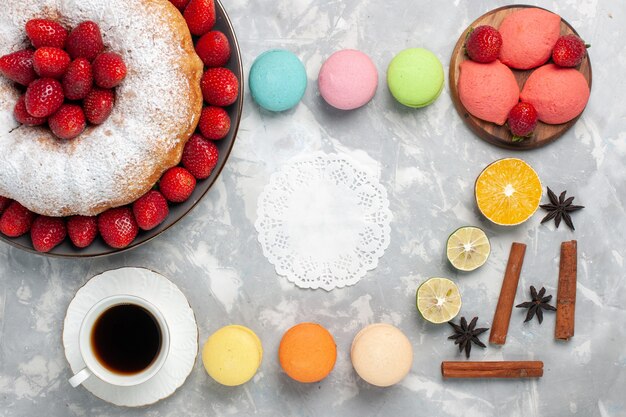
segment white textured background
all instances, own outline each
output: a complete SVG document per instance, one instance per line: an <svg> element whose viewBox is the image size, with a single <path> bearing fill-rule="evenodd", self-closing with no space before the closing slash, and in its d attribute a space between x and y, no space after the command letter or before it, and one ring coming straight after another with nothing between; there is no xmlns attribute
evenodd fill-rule
<svg viewBox="0 0 626 417"><path fill-rule="evenodd" d="M422 46L434 50L446 67L454 44L463 29L480 14L507 3L502 1L312 0L234 0L224 2L239 36L246 73L257 54L274 47L291 48L305 63L311 83L300 106L283 114L260 112L247 95L239 136L229 163L211 192L188 217L155 241L129 253L92 261L52 260L0 245L0 415L5 416L177 416L395 416L626 416L626 320L624 270L626 127L624 100L626 57L626 4L594 0L535 2L563 15L592 46L593 88L588 108L575 127L557 142L540 150L518 153L498 149L477 139L463 124L453 108L447 85L439 101L427 108L415 111L396 104L385 87L384 76L388 62L401 48ZM70 374L61 347L61 328L65 310L75 291L90 277L102 271L124 265L149 267L171 278L186 293L198 319L201 339L228 322L248 325L260 335L267 355L254 381L240 388L222 388L208 378L199 362L185 385L173 396L147 409L127 410L108 405L82 389L72 389L66 381ZM299 290L279 276L262 255L253 225L257 198L272 172L293 156L316 150L346 152L381 162L381 183L387 187L393 214L391 245L379 265L354 287L329 292ZM430 276L449 276L459 284L464 299L463 316L479 315L481 325L490 326L511 241L529 244L516 302L528 299L528 285L545 285L549 293L556 294L560 242L572 239L579 241L579 274L576 335L568 344L553 341L554 317L548 313L543 325L523 324L524 312L514 310L507 345L473 350L475 360L540 359L545 362L545 378L529 381L441 381L439 362L460 357L447 339L450 329L426 324L413 308L416 285ZM474 179L485 165L503 156L522 156L537 170L543 182L557 192L566 189L587 209L574 214L576 233L539 224L541 211L524 225L509 229L496 227L482 220L475 207L472 190ZM404 329L415 347L415 361L410 375L398 387L375 389L357 378L349 362L349 345L358 328L375 321L388 321ZM345 114L332 110L320 99L314 82L322 62L334 50L351 47L368 53L379 67L381 83L375 99L365 108ZM328 327L336 338L340 354L334 372L320 384L304 385L290 381L280 370L275 356L282 332L299 321L317 321ZM484 227L492 241L492 255L485 267L471 274L457 274L446 264L443 246L449 233L465 223Z"/></svg>

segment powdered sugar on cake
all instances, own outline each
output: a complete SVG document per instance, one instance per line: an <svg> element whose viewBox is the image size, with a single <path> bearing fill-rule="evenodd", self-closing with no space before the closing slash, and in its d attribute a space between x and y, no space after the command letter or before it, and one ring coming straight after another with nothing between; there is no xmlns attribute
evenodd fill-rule
<svg viewBox="0 0 626 417"><path fill-rule="evenodd" d="M118 0L38 0L34 1L8 0L0 17L0 56L22 49L28 45L24 27L27 21L34 18L52 18L69 29L86 20L94 20L101 28L105 47L121 54L128 68L127 78L116 90L117 97L111 117L102 125L90 127L74 141L60 141L47 129L19 125L14 119L12 113L20 93L10 81L0 77L0 194L16 200L37 213L56 216L76 214L94 215L110 207L130 203L147 191L167 168L178 163L183 145L197 124L201 101L199 86L202 65L195 53L182 16L165 0L140 0L131 2Z"/></svg>

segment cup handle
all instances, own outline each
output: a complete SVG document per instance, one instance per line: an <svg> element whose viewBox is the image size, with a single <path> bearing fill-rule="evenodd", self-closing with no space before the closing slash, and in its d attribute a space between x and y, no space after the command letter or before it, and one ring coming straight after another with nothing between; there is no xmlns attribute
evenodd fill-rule
<svg viewBox="0 0 626 417"><path fill-rule="evenodd" d="M70 385L75 388L82 384L84 381L92 375L92 373L88 368L84 368L70 378L69 381Z"/></svg>

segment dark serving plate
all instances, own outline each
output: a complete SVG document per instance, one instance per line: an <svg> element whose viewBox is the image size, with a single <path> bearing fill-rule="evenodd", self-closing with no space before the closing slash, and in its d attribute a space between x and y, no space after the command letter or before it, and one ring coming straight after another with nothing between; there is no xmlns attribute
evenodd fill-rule
<svg viewBox="0 0 626 417"><path fill-rule="evenodd" d="M242 113L244 87L243 70L240 50L232 24L223 6L219 0L215 0L216 12L216 22L214 29L221 31L225 34L231 45L231 57L226 67L233 71L239 81L239 96L236 102L227 108L231 121L231 130L225 138L215 142L219 150L219 159L216 167L208 179L198 181L196 188L190 198L183 203L170 205L170 212L168 217L161 225L149 231L141 231L132 243L124 249L115 249L110 247L99 237L87 248L81 249L75 248L68 238L61 244L48 253L43 254L34 250L29 234L16 238L9 238L0 234L0 240L19 248L33 253L57 257L68 257L83 258L103 256L130 250L149 241L174 225L194 208L215 182L225 165L235 141Z"/></svg>

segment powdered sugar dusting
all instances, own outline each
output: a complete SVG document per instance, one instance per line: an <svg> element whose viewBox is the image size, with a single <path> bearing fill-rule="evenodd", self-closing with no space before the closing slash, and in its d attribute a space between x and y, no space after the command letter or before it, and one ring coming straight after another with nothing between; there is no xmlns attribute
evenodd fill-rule
<svg viewBox="0 0 626 417"><path fill-rule="evenodd" d="M7 79L0 79L0 194L17 200L34 211L51 215L92 214L95 207L102 209L112 204L131 202L153 184L146 184L146 178L153 178L173 163L180 153L181 132L191 131L197 122L197 104L191 99L199 90L197 79L202 65L196 55L185 49L185 36L177 31L185 27L183 17L165 0L145 0L129 2L125 0L41 0L33 1L9 0L0 18L0 56L27 46L24 24L32 18L51 17L71 29L84 20L94 20L101 28L106 49L122 54L128 69L127 79L116 89L117 98L111 117L101 126L90 127L77 139L67 142L58 141L47 129L20 126L13 120L12 111L20 94Z"/></svg>

